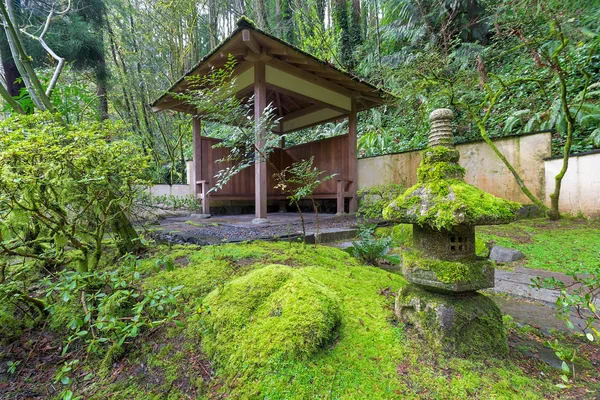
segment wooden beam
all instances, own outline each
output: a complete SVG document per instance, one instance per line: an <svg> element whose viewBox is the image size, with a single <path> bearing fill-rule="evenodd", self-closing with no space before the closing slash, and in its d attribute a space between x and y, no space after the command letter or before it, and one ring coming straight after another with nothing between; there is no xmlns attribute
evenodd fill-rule
<svg viewBox="0 0 600 400"><path fill-rule="evenodd" d="M171 99L173 100L162 100L156 105L152 107L152 111L156 112L174 108L183 104L184 104L184 100Z"/></svg>
<svg viewBox="0 0 600 400"><path fill-rule="evenodd" d="M344 109L335 105L307 96L305 96L287 89L282 88L271 84L267 84L268 88L279 92L289 97L295 97L301 100L307 101L307 102L320 105L325 108L329 108L340 112L344 114L347 114L349 110Z"/></svg>
<svg viewBox="0 0 600 400"><path fill-rule="evenodd" d="M300 57L286 56L280 56L279 58L283 61L287 62L288 63L303 64L301 65L308 64L308 60L304 57L305 58Z"/></svg>
<svg viewBox="0 0 600 400"><path fill-rule="evenodd" d="M321 125L325 123L337 121L345 118L345 115L339 115L316 123L312 123L283 132L285 133L289 133L298 131L304 129L310 128Z"/></svg>
<svg viewBox="0 0 600 400"><path fill-rule="evenodd" d="M283 61L273 57L269 62L269 66L307 81L331 90L347 97L352 97L352 93L350 90L343 88L339 85L297 67L291 65Z"/></svg>
<svg viewBox="0 0 600 400"><path fill-rule="evenodd" d="M255 142L257 148L255 158L255 222L259 223L262 222L267 218L267 164L264 156L261 152L264 148L265 144L266 132L258 129L255 133ZM266 92L267 88L266 81L266 69L264 61L259 61L254 64L254 117L256 125L263 115L266 105Z"/></svg>
<svg viewBox="0 0 600 400"><path fill-rule="evenodd" d="M280 120L283 122L292 120L312 113L320 110L324 108L324 107L320 105L315 104L310 106L294 111L283 116L284 117Z"/></svg>
<svg viewBox="0 0 600 400"><path fill-rule="evenodd" d="M356 182L357 176L357 158L356 154L357 148L357 121L356 100L352 98L351 107L351 111L348 117L349 136L348 137L348 170L346 174L350 180L349 191L352 195L350 200L349 213L356 213L358 208L357 202L356 191L357 186Z"/></svg>
<svg viewBox="0 0 600 400"><path fill-rule="evenodd" d="M278 109L278 115L281 117L283 117L283 111L280 94L279 92L275 92L277 109Z"/></svg>
<svg viewBox="0 0 600 400"><path fill-rule="evenodd" d="M242 31L242 40L249 49L253 52L257 54L261 54L261 50L260 46L256 40L253 36L250 30L246 29Z"/></svg>

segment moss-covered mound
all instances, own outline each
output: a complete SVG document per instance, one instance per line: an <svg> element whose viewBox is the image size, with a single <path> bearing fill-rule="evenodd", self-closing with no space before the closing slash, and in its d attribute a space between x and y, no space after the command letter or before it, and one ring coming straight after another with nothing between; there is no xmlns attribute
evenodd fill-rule
<svg viewBox="0 0 600 400"><path fill-rule="evenodd" d="M270 265L236 279L213 291L204 299L201 312L205 331L203 338L203 350L219 364L229 370L248 369L281 359L302 359L316 352L333 338L335 330L341 319L341 309L337 296L321 283L287 266L279 265Z"/></svg>
<svg viewBox="0 0 600 400"><path fill-rule="evenodd" d="M415 327L426 340L431 348L466 357L476 355L502 357L508 353L508 344L501 313L494 301L479 293L464 297L429 292L415 285L407 285L399 291L395 308L399 319Z"/></svg>
<svg viewBox="0 0 600 400"><path fill-rule="evenodd" d="M438 146L424 151L422 161L418 171L419 183L410 188L384 209L383 214L384 218L401 222L427 226L439 230L443 229L450 230L457 225L485 225L509 222L515 219L515 213L520 208L519 204L496 197L464 182L464 170L457 162L458 151Z"/></svg>

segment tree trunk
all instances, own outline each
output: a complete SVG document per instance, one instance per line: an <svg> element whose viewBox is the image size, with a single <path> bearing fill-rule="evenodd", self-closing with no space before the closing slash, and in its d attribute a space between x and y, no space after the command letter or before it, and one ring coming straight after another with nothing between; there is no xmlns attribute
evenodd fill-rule
<svg viewBox="0 0 600 400"><path fill-rule="evenodd" d="M209 35L211 50L216 48L217 44L218 30L218 20L217 7L216 0L209 0L208 12L209 14Z"/></svg>
<svg viewBox="0 0 600 400"><path fill-rule="evenodd" d="M333 19L336 31L339 32L338 39L338 48L339 60L343 68L350 70L354 67L353 56L353 44L348 15L348 8L346 0L333 0Z"/></svg>
<svg viewBox="0 0 600 400"><path fill-rule="evenodd" d="M264 0L257 0L255 1L256 11L256 20L258 27L262 29L266 29L267 28L265 11L265 5Z"/></svg>
<svg viewBox="0 0 600 400"><path fill-rule="evenodd" d="M282 11L282 0L275 0L275 12L276 26L275 30L277 35L279 38L283 38L284 36L283 18Z"/></svg>
<svg viewBox="0 0 600 400"><path fill-rule="evenodd" d="M557 220L561 217L559 209L560 191L561 191L562 181L568 169L573 136L573 131L575 120L571 113L567 99L567 84L565 76L560 71L558 74L560 89L561 106L567 123L567 136L563 152L563 164L561 169L555 177L555 185L554 192L550 196L551 206L547 216L552 220Z"/></svg>
<svg viewBox="0 0 600 400"><path fill-rule="evenodd" d="M290 2L293 0L283 0L282 7L283 5L282 13L283 35L284 40L291 44L295 44L295 38L294 27L293 14Z"/></svg>
<svg viewBox="0 0 600 400"><path fill-rule="evenodd" d="M325 0L315 0L315 8L318 20L319 20L320 24L320 28L324 30L325 28Z"/></svg>
<svg viewBox="0 0 600 400"><path fill-rule="evenodd" d="M0 29L0 56L2 63L7 90L12 97L19 96L21 89L25 87L21 79L21 76L11 53L7 38L4 29ZM16 81L20 79L20 82Z"/></svg>
<svg viewBox="0 0 600 400"><path fill-rule="evenodd" d="M136 254L140 254L144 249L144 247L139 239L139 236L133 227L130 220L121 208L116 200L111 207L110 211L112 216L111 224L111 228L114 235L117 247L120 255L124 255L129 253Z"/></svg>

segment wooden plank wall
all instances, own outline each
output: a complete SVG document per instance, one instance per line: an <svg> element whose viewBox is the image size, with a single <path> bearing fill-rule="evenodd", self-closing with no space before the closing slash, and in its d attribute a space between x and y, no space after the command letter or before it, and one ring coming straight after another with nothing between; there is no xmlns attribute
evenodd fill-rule
<svg viewBox="0 0 600 400"><path fill-rule="evenodd" d="M280 170L296 162L315 156L314 166L321 170L326 171L327 175L337 173L339 177L345 177L344 172L348 166L347 153L347 145L348 135L343 135L282 149L276 149L270 157L270 162L268 166L267 187L268 196L281 195L280 191L273 189L276 183L273 178L274 170L270 164L274 164ZM227 156L229 149L224 147L212 148L221 140L202 136L202 151L201 155L202 175L197 181L204 180L208 181L211 188L215 183L215 176L217 172L231 165L231 163L217 163L216 161ZM250 166L234 176L224 187L216 192L211 192L211 197L218 198L243 199L254 199L255 178L254 173L254 166ZM337 192L335 178L320 185L314 193L319 194L330 194L334 196Z"/></svg>
<svg viewBox="0 0 600 400"><path fill-rule="evenodd" d="M324 176L336 173L337 176L319 185L315 191L315 194L337 194L337 188L336 178L346 178L344 171L347 171L348 163L348 135L341 135L284 149L285 153L283 161L284 167L290 165L294 162L308 159L312 156L315 157L313 165L318 169L325 172Z"/></svg>

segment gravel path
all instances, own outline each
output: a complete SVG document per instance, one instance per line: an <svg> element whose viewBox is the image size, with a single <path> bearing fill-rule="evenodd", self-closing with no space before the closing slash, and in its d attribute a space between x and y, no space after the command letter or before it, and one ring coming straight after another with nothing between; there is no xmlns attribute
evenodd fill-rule
<svg viewBox="0 0 600 400"><path fill-rule="evenodd" d="M221 217L199 220L183 217L167 218L161 221L153 233L153 237L158 240L181 244L186 243L192 243L202 245L206 245L227 242L237 242L253 240L268 240L278 238L292 238L301 237L302 227L300 220L295 213L286 215L277 215L269 218L273 220L271 224L253 225L247 216ZM333 215L324 215L319 217L319 230L338 228L355 228L357 224L355 217L351 216L334 217ZM306 228L307 234L314 231L316 227L315 219L313 214L308 214L306 218Z"/></svg>

